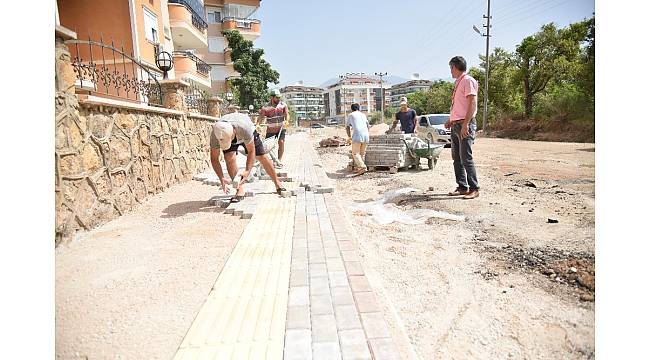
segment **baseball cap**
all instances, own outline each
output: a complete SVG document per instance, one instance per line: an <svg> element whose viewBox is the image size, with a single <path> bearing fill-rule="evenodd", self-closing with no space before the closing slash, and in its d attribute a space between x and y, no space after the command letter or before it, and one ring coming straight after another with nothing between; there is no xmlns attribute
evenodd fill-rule
<svg viewBox="0 0 650 360"><path fill-rule="evenodd" d="M231 146L233 135L234 130L232 125L225 121L216 121L212 126L214 134L219 143L220 148L223 150L229 149Z"/></svg>
<svg viewBox="0 0 650 360"><path fill-rule="evenodd" d="M400 106L403 105L407 105L407 100L406 98L402 98L400 102Z"/></svg>
<svg viewBox="0 0 650 360"><path fill-rule="evenodd" d="M270 89L271 96L280 97L281 97L281 93L276 89L272 89L271 91Z"/></svg>

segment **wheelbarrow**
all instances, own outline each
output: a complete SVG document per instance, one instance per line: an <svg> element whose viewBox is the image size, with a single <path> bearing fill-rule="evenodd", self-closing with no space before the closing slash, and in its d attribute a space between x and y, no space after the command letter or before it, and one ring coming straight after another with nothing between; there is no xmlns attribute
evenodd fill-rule
<svg viewBox="0 0 650 360"><path fill-rule="evenodd" d="M420 159L425 157L428 161L428 166L429 170L433 170L443 149L444 149L444 144L437 144L439 143L431 144L430 139L426 139L427 147L410 147L406 141L402 139L411 156L415 158L419 169Z"/></svg>

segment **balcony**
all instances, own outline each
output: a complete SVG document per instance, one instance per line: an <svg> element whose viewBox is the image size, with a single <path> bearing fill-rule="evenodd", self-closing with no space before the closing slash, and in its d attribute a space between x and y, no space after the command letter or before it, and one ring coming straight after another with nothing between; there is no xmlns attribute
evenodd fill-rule
<svg viewBox="0 0 650 360"><path fill-rule="evenodd" d="M196 0L169 0L168 5L170 24L174 46L179 49L202 49L207 48L207 29L208 25L203 16L203 7L201 3Z"/></svg>
<svg viewBox="0 0 650 360"><path fill-rule="evenodd" d="M260 20L254 19L247 19L231 17L225 17L222 21L222 27L223 31L233 29L238 30L246 39L250 40L254 40L260 36L261 23Z"/></svg>
<svg viewBox="0 0 650 360"><path fill-rule="evenodd" d="M175 74L177 79L185 79L193 82L208 90L211 88L211 83L210 74L211 66L200 59L190 52L182 51L174 51L173 54Z"/></svg>

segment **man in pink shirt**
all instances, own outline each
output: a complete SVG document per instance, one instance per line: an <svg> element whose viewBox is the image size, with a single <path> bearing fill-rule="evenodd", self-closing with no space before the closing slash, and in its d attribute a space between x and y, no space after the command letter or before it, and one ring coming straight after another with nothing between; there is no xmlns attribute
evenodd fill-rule
<svg viewBox="0 0 650 360"><path fill-rule="evenodd" d="M477 175L472 154L472 147L476 132L476 122L478 82L466 73L467 65L465 59L460 56L454 56L449 63L452 77L456 79L452 96L452 105L449 119L445 125L446 129L452 129L451 139L452 143L451 148L457 188L448 194L452 196L461 196L465 199L473 199L479 197L479 189Z"/></svg>

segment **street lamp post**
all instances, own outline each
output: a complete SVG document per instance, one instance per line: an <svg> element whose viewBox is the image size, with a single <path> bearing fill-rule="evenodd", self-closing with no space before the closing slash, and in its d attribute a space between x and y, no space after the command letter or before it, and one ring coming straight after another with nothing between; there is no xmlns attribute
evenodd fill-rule
<svg viewBox="0 0 650 360"><path fill-rule="evenodd" d="M383 76L387 76L387 72L378 72L380 73L375 73L376 76L379 76L380 80L381 101L381 122L384 123L384 103L385 105L384 95L383 80Z"/></svg>
<svg viewBox="0 0 650 360"><path fill-rule="evenodd" d="M342 99L342 105L344 113L344 122L345 122L347 117L346 100L346 95L345 91L344 84L345 83L341 82L341 87ZM339 75L339 78L342 80L346 79L347 75L347 73L344 77L344 75ZM338 122L337 120L337 126L336 126L338 129Z"/></svg>
<svg viewBox="0 0 650 360"><path fill-rule="evenodd" d="M488 105L488 100L489 78L489 60L490 62L489 53L489 49L490 31L491 27L490 22L491 22L490 9L490 0L487 0L487 16L483 14L483 18L487 19L487 25L483 25L487 30L484 35L474 24L473 28L475 32L482 36L486 37L486 68L485 81L483 119L483 124L482 129L484 132L487 128L488 118L487 119Z"/></svg>

